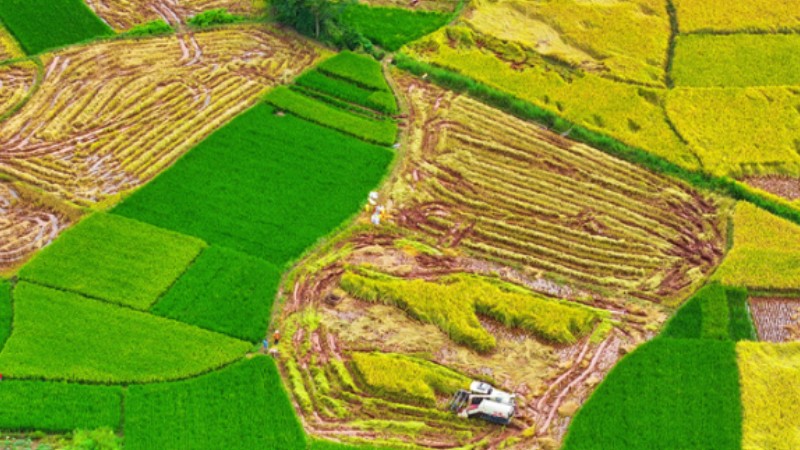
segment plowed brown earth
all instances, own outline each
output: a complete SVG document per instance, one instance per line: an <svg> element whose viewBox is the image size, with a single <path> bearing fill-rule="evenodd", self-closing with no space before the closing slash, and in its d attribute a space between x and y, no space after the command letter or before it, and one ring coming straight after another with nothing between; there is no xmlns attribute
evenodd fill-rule
<svg viewBox="0 0 800 450"><path fill-rule="evenodd" d="M234 14L249 16L261 15L265 10L264 2L255 0L86 0L87 4L104 20L113 28L118 31L125 30L137 25L161 19L174 26L184 24L187 19L203 11L212 9L223 8Z"/></svg>
<svg viewBox="0 0 800 450"><path fill-rule="evenodd" d="M755 324L759 340L773 342L783 342L800 340L800 299L795 298L765 297L750 298L750 308Z"/></svg>
<svg viewBox="0 0 800 450"><path fill-rule="evenodd" d="M152 178L213 131L256 102L268 88L291 78L316 61L320 55L319 50L299 38L260 26L250 25L152 39L120 40L72 48L43 56L44 80L31 99L14 116L0 124L0 170L75 203L88 204L136 187Z"/></svg>
<svg viewBox="0 0 800 450"><path fill-rule="evenodd" d="M800 179L794 177L772 175L768 176L749 177L742 180L748 184L755 187L790 200L795 200L800 199Z"/></svg>

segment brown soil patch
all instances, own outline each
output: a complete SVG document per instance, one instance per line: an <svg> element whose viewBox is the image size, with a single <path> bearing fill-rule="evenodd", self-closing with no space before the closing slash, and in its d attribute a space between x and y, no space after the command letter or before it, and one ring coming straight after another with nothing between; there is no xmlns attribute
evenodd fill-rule
<svg viewBox="0 0 800 450"><path fill-rule="evenodd" d="M20 265L36 251L50 243L79 216L78 212L61 208L50 206L34 193L27 191L7 182L0 182L0 272L6 271Z"/></svg>
<svg viewBox="0 0 800 450"><path fill-rule="evenodd" d="M751 298L749 302L759 340L773 342L784 342L796 340L800 340L800 299L782 298L777 297L773 298L759 297L761 298Z"/></svg>
<svg viewBox="0 0 800 450"><path fill-rule="evenodd" d="M744 183L790 200L796 200L800 199L800 178L775 175L764 176L748 177L742 180Z"/></svg>

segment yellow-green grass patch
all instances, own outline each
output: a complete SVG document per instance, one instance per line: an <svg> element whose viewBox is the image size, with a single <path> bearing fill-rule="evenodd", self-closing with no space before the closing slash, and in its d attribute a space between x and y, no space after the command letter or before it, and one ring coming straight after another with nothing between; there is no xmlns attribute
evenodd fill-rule
<svg viewBox="0 0 800 450"><path fill-rule="evenodd" d="M7 29L0 22L0 61L16 58L23 56L24 54L16 41Z"/></svg>
<svg viewBox="0 0 800 450"><path fill-rule="evenodd" d="M468 387L470 379L445 367L417 358L400 354L374 353L365 353L357 352L352 354L352 361L356 371L362 380L372 392L383 397L393 398L398 401L407 401L428 406L436 406L436 395L448 396L453 394L459 389Z"/></svg>

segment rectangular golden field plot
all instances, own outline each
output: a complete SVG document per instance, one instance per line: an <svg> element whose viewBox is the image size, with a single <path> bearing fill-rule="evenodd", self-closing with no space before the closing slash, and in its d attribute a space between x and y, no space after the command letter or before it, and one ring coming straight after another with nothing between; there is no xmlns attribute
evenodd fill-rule
<svg viewBox="0 0 800 450"><path fill-rule="evenodd" d="M78 204L89 204L134 188L149 180L212 132L258 101L268 88L292 78L318 59L320 50L304 41L260 25L244 25L210 31L139 40L119 40L72 48L43 56L44 79L39 89L18 113L0 125L0 170Z"/></svg>
<svg viewBox="0 0 800 450"><path fill-rule="evenodd" d="M670 91L666 99L666 111L675 128L689 143L702 162L705 170L720 175L730 175L736 177L771 174L800 175L800 109L800 88L776 87L761 87L735 88L678 88Z"/></svg>
<svg viewBox="0 0 800 450"><path fill-rule="evenodd" d="M741 342L736 347L739 367L743 413L743 450L791 450L800 448L800 365L800 343L773 344L767 343Z"/></svg>
<svg viewBox="0 0 800 450"><path fill-rule="evenodd" d="M712 278L720 281L725 285L767 289L800 289L800 226L771 214L749 203L741 202L736 205L733 222L734 238L733 247Z"/></svg>
<svg viewBox="0 0 800 450"><path fill-rule="evenodd" d="M753 34L715 35L699 34L682 36L677 37L671 76L677 86L705 87L716 86L724 87L769 86L785 86L800 85L800 34L783 34L777 35Z"/></svg>
<svg viewBox="0 0 800 450"><path fill-rule="evenodd" d="M673 0L677 15L680 31L684 33L699 31L763 31L796 30L800 29L800 8L796 0Z"/></svg>
<svg viewBox="0 0 800 450"><path fill-rule="evenodd" d="M266 0L180 0L176 1L152 0L86 0L87 5L114 29L119 31L126 30L134 26L157 20L162 20L174 26L183 23L189 18L203 11L222 8L233 14L248 16L256 16L264 14L266 10Z"/></svg>

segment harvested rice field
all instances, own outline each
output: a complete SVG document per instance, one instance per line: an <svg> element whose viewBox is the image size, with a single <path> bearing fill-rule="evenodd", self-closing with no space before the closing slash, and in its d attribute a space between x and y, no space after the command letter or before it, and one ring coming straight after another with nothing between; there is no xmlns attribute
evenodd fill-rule
<svg viewBox="0 0 800 450"><path fill-rule="evenodd" d="M329 0L100 0L7 0L0 13L0 450L558 450L791 449L797 447L800 320L800 87L797 76L797 9L789 1L759 0L743 5L675 0L539 0L535 1L375 0L342 3Z"/></svg>
<svg viewBox="0 0 800 450"><path fill-rule="evenodd" d="M263 15L266 11L265 1L261 0L86 0L86 4L104 21L117 31L122 31L130 29L136 26L159 20L163 21L173 26L184 26L188 19L204 11L222 8L233 14L251 17Z"/></svg>
<svg viewBox="0 0 800 450"><path fill-rule="evenodd" d="M77 204L95 203L137 187L152 178L221 125L254 104L268 88L299 73L319 58L319 50L308 44L295 41L288 36L251 26L231 28L144 40L106 42L68 49L41 57L44 74L37 90L19 111L0 125L0 143L3 147L0 166L6 173Z"/></svg>

